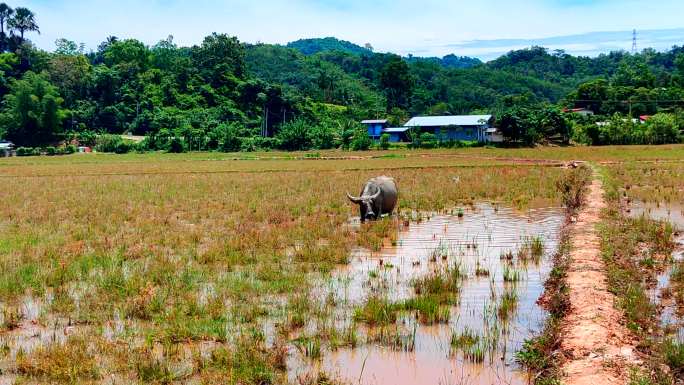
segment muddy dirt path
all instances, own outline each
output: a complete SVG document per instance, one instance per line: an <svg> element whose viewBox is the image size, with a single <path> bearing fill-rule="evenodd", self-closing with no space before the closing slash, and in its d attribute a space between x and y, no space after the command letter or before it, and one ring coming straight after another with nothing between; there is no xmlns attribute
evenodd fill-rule
<svg viewBox="0 0 684 385"><path fill-rule="evenodd" d="M614 307L615 296L607 291L607 279L600 251L600 238L596 227L600 220L601 211L606 205L601 181L595 173L587 195L586 204L579 213L577 221L569 226L569 233L571 241L571 263L568 270L567 282L570 292L570 309L563 321L561 348L567 359L563 366L563 385L581 385L628 384L629 370L631 366L638 365L638 360L633 344L634 340L625 326L621 312Z"/></svg>

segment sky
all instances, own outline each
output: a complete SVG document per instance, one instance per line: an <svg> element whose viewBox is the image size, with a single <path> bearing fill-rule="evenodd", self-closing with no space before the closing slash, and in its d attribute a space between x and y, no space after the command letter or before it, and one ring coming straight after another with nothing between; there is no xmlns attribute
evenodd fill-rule
<svg viewBox="0 0 684 385"><path fill-rule="evenodd" d="M612 49L631 49L631 30L640 30L640 48L650 45L662 50L674 44L684 45L684 0L529 0L525 1L483 0L199 0L28 0L18 1L8 0L8 5L28 7L36 13L41 33L27 36L42 49L53 50L55 39L64 38L85 44L88 49L93 49L108 36L138 39L150 45L173 34L176 44L187 46L201 43L203 37L213 32L226 33L249 43L285 43L302 38L333 36L359 44L370 43L377 51L419 56L441 56L451 53L490 59L510 50L536 44L566 49L569 53L591 55ZM618 33L591 34L605 31Z"/></svg>

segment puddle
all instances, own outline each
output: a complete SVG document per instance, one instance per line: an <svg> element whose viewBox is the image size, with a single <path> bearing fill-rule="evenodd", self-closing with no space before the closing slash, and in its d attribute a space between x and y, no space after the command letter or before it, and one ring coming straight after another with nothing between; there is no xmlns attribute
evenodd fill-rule
<svg viewBox="0 0 684 385"><path fill-rule="evenodd" d="M53 299L52 292L46 292L45 297L41 298L30 296L25 297L21 302L18 308L0 304L0 310L5 326L9 321L14 325L8 330L0 331L0 344L5 352L0 360L0 384L11 384L15 382L16 364L16 358L19 352L28 353L50 344L64 344L69 337L82 331L82 327L72 324L66 319L57 318L45 313L46 306L50 304Z"/></svg>
<svg viewBox="0 0 684 385"><path fill-rule="evenodd" d="M656 286L649 290L650 301L655 304L659 304L661 308L661 326L670 330L674 330L676 335L680 341L684 341L684 326L682 316L677 314L677 305L671 296L670 291L670 278L675 268L675 264L681 263L684 259L684 205L676 203L647 203L637 201L630 203L628 215L633 218L638 218L645 216L651 219L671 223L675 231L674 237L675 247L672 254L672 263L663 272L658 275Z"/></svg>
<svg viewBox="0 0 684 385"><path fill-rule="evenodd" d="M629 216L636 218L640 217L644 215L654 220L670 222L677 230L684 231L684 205L672 202L670 203L647 203L636 201L631 203L629 207L630 209Z"/></svg>
<svg viewBox="0 0 684 385"><path fill-rule="evenodd" d="M315 293L321 302L335 303L334 322L342 329L351 322L354 307L362 305L369 296L381 296L393 302L415 297L412 280L427 276L434 271L458 264L467 276L462 283L458 305L451 307L448 323L425 326L420 324L411 316L400 317L397 328L401 346L388 347L386 343L361 343L378 330L358 326L360 346L323 352L320 361L306 360L294 354L289 363L289 380L294 383L312 373L320 370L341 381L365 384L408 384L423 383L446 384L489 384L493 383L524 384L530 382L514 361L514 353L520 349L525 340L541 329L547 313L536 304L543 291L543 285L551 268L550 257L558 247L558 237L564 218L563 209L538 209L521 213L484 204L464 211L462 219L455 215L436 215L424 222L401 227L395 246L387 247L376 253L358 250L353 253L350 263L333 273L332 278L319 285ZM451 346L451 336L469 330L481 336L490 334L493 328L498 337L482 361L476 363ZM531 236L543 239L543 257L536 263L521 264L515 256L512 266L501 258L504 253L518 251ZM505 292L517 292L517 304L505 327L496 328L492 315L494 307ZM521 277L517 283L504 283L504 270L513 271Z"/></svg>

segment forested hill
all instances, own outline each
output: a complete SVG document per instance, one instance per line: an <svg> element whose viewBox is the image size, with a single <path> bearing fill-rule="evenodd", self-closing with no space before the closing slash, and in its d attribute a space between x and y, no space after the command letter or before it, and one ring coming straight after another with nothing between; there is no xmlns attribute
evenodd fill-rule
<svg viewBox="0 0 684 385"><path fill-rule="evenodd" d="M372 52L372 48L369 44L363 47L347 41L337 39L333 37L327 37L325 38L321 38L301 39L287 44L287 47L295 49L306 55L310 55L325 51L340 51L346 53L362 55Z"/></svg>
<svg viewBox="0 0 684 385"><path fill-rule="evenodd" d="M108 38L95 50L87 53L73 41L58 39L55 52L40 51L29 40L39 29L31 10L19 8L3 24L8 34L0 34L0 96L4 100L0 114L0 137L25 146L56 144L68 140L86 143L102 133L147 135L146 148L174 148L235 150L279 147L283 149L345 147L362 131L358 123L361 119L387 117L394 124L402 124L414 115L493 113L502 127L512 127L511 140L537 141L558 131L554 127L569 127L558 111L564 107L588 107L607 117L619 113L635 116L660 112L677 113L684 98L684 48L678 46L664 53L646 49L637 55L617 51L594 58L578 57L538 47L515 51L487 63L453 55L442 58L402 57L330 38L301 40L286 46L271 44L246 44L229 35L214 33L192 47L179 47L171 37L149 46L135 39Z"/></svg>
<svg viewBox="0 0 684 385"><path fill-rule="evenodd" d="M347 41L337 39L333 37L327 37L325 38L319 38L301 39L287 44L286 47L295 49L305 55L312 55L323 52L339 51L346 54L359 55L369 55L373 53L373 48L369 43L363 47ZM435 57L426 57L428 58L410 56L404 59L410 62L423 61L435 62L449 68L468 68L483 64L479 59L465 56L457 56L452 53L441 58Z"/></svg>

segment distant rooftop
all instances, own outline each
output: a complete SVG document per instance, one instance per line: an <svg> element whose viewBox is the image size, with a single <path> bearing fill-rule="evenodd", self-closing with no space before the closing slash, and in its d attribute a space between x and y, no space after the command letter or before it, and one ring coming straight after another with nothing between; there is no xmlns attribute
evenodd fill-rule
<svg viewBox="0 0 684 385"><path fill-rule="evenodd" d="M392 128L387 128L383 130L383 132L390 133L401 133L405 132L411 128L409 127L390 127Z"/></svg>
<svg viewBox="0 0 684 385"><path fill-rule="evenodd" d="M485 124L491 120L492 115L460 115L456 116L439 116L415 117L408 121L404 126L409 127L435 127L458 126L480 126Z"/></svg>
<svg viewBox="0 0 684 385"><path fill-rule="evenodd" d="M388 120L386 119L383 120L381 119L377 120L364 120L360 123L365 124L384 124L388 122Z"/></svg>

